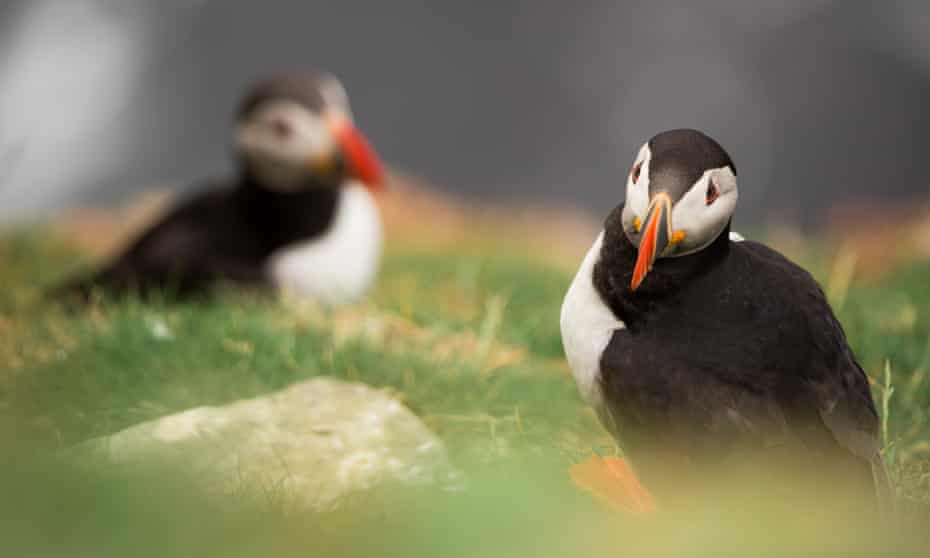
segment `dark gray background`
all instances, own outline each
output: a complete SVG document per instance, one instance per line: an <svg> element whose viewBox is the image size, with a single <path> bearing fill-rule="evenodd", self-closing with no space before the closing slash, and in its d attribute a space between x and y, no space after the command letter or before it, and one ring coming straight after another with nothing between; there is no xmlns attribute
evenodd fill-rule
<svg viewBox="0 0 930 558"><path fill-rule="evenodd" d="M637 147L654 132L673 127L700 127L729 149L740 172L742 221L776 218L815 224L822 209L857 199L891 204L928 196L926 147L930 138L930 2L870 2L821 0L666 2L437 1L127 0L0 0L0 218L22 218L77 203L113 201L155 184L190 184L231 170L226 142L230 115L245 82L278 69L323 68L339 75L348 87L358 121L388 161L450 191L515 203L556 203L604 212L622 198L622 183Z"/></svg>

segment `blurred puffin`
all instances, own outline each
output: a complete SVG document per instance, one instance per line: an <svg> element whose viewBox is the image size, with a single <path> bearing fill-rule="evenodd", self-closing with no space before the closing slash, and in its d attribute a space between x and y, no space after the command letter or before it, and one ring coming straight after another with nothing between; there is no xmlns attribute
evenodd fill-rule
<svg viewBox="0 0 930 558"><path fill-rule="evenodd" d="M382 168L377 155L354 125L345 91L339 81L330 75L287 74L256 83L241 104L236 118L233 142L240 168L238 177L187 200L138 237L115 261L94 275L64 286L63 292L87 295L96 289L112 292L166 290L179 296L202 292L221 280L259 286L270 285L332 306L359 298L373 282L379 265L382 237L380 214L373 195L383 186Z"/></svg>
<svg viewBox="0 0 930 558"><path fill-rule="evenodd" d="M637 473L623 460L594 458L572 468L575 481L614 503L640 511L651 510L657 501L673 501L732 460L759 455L757 463L790 469L813 483L831 482L874 503L876 495L887 494L887 478L880 453L877 415L866 375L860 367L820 287L808 273L772 249L729 232L738 196L736 170L729 156L717 142L699 131L683 129L659 133L640 148L626 182L626 202L612 211L569 288L561 310L561 331L566 355L582 396L594 407L603 425L621 442ZM768 457L772 451L795 459L775 460Z"/></svg>

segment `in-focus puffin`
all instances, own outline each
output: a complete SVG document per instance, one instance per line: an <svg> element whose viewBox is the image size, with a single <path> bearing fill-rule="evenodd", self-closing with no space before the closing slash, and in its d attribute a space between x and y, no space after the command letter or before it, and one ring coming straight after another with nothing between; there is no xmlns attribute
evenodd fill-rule
<svg viewBox="0 0 930 558"><path fill-rule="evenodd" d="M137 238L116 260L93 276L70 283L60 290L86 295L98 288L112 292L164 290L182 296L203 291L219 281L256 285L271 285L326 304L339 304L359 298L373 282L379 266L383 229L373 193L383 188L382 168L377 155L354 125L344 87L333 76L298 73L281 75L256 83L243 100L236 118L233 143L240 167L237 179L213 187L180 205Z"/></svg>
<svg viewBox="0 0 930 558"><path fill-rule="evenodd" d="M743 240L729 230L738 195L735 166L721 145L699 131L683 129L659 133L640 148L626 182L626 201L611 212L567 292L561 311L561 330L566 356L583 397L595 408L602 423L621 443L646 488L645 492L623 460L592 460L572 470L577 482L640 510L653 507L652 495L673 502L683 486L715 472L730 461L755 455L764 466L789 467L802 478L860 492L871 500L889 488L880 450L877 415L867 379L820 287L808 273L766 245ZM612 495L594 485L611 478L624 482ZM788 458L777 463L769 454Z"/></svg>

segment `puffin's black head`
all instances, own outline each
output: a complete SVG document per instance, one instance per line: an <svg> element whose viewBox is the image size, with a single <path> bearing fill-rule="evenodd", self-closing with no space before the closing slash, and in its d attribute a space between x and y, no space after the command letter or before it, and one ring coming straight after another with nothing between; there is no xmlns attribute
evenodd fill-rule
<svg viewBox="0 0 930 558"><path fill-rule="evenodd" d="M266 188L282 191L297 191L312 185L338 186L348 178L358 179L374 191L380 189L383 182L381 163L365 138L354 126L345 90L337 79L328 75L300 74L284 74L256 83L245 97L238 111L234 141L235 148L250 173Z"/></svg>
<svg viewBox="0 0 930 558"><path fill-rule="evenodd" d="M657 258L682 256L696 252L708 246L726 229L734 210L738 196L735 166L726 152L715 140L696 130L681 129L664 132L655 136L640 149L628 178L626 200L622 216L624 231L631 243L638 247L638 257L634 270L631 287L634 291L641 283Z"/></svg>

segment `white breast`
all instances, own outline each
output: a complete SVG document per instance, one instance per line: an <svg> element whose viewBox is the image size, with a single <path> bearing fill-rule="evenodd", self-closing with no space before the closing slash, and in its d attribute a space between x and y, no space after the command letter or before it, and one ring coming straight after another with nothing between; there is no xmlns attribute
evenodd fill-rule
<svg viewBox="0 0 930 558"><path fill-rule="evenodd" d="M560 323L564 350L580 392L587 401L599 410L602 404L602 398L600 390L600 359L615 330L625 328L625 324L614 316L595 289L593 282L593 269L599 258L604 235L602 231L585 257L577 274L568 290L562 306Z"/></svg>
<svg viewBox="0 0 930 558"><path fill-rule="evenodd" d="M357 182L344 186L333 222L328 230L320 236L306 241L283 247L271 255L268 265L271 277L278 288L300 296L316 300L326 305L339 305L354 301L361 297L371 285L379 268L383 237L381 218L377 205L370 192Z"/></svg>

